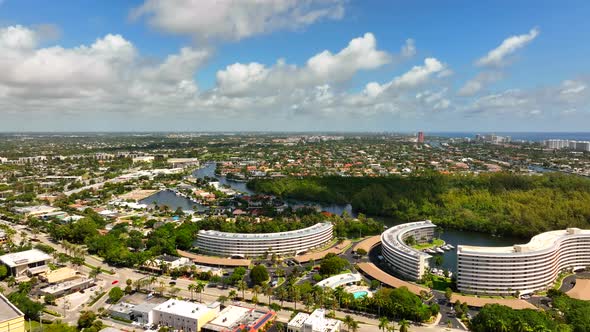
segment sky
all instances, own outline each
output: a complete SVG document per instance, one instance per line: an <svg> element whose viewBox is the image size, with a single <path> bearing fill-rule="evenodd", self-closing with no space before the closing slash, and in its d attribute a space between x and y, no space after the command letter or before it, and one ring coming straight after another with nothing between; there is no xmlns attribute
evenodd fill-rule
<svg viewBox="0 0 590 332"><path fill-rule="evenodd" d="M432 131L590 131L590 0L537 1L323 0L0 0L0 132L40 131L355 131L393 132Z"/></svg>

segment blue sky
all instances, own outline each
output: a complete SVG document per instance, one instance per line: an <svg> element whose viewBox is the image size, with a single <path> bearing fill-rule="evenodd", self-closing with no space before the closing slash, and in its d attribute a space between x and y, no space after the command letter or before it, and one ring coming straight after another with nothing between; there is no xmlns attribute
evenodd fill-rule
<svg viewBox="0 0 590 332"><path fill-rule="evenodd" d="M135 130L229 130L440 131L468 130L495 131L588 131L590 85L590 1L434 1L270 0L261 5L248 1L179 0L93 1L58 1L0 0L0 105L0 131Z"/></svg>

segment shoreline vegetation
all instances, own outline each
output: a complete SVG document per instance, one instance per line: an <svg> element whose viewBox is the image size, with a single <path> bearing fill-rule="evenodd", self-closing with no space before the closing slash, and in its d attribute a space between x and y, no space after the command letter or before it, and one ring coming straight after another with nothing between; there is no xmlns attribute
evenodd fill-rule
<svg viewBox="0 0 590 332"><path fill-rule="evenodd" d="M518 175L510 173L489 173L477 175L450 175L435 173L425 173L419 175L378 177L339 177L335 176L299 178L259 179L247 182L248 188L260 193L271 194L284 199L298 199L330 204L351 204L354 210L367 215L389 217L399 223L427 219L444 228L481 232L499 236L506 235L528 238L542 232L570 227L588 228L590 220L590 179L554 173L539 175Z"/></svg>

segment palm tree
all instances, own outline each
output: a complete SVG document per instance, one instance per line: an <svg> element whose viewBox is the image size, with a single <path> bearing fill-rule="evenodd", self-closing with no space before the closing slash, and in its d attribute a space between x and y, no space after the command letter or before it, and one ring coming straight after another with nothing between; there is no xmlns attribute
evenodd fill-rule
<svg viewBox="0 0 590 332"><path fill-rule="evenodd" d="M245 291L248 287L247 283L243 279L239 281L237 285L238 289L242 292L242 300L245 300Z"/></svg>
<svg viewBox="0 0 590 332"><path fill-rule="evenodd" d="M387 332L395 332L396 328L395 323L391 322L393 323L388 324L386 327Z"/></svg>
<svg viewBox="0 0 590 332"><path fill-rule="evenodd" d="M351 323L350 328L352 332L357 332L359 328L359 324L358 322L353 320Z"/></svg>
<svg viewBox="0 0 590 332"><path fill-rule="evenodd" d="M349 331L351 327L355 322L354 318L352 316L348 315L346 315L344 319L344 323L347 327L347 331Z"/></svg>
<svg viewBox="0 0 590 332"><path fill-rule="evenodd" d="M280 288L276 290L276 296L280 299L281 303L281 307L282 307L285 299L288 295L287 289L284 287L280 287Z"/></svg>
<svg viewBox="0 0 590 332"><path fill-rule="evenodd" d="M272 296L273 294L273 290L268 283L263 285L263 289L262 289L264 294L268 296L268 304L270 308Z"/></svg>
<svg viewBox="0 0 590 332"><path fill-rule="evenodd" d="M202 302L202 292L204 291L205 285L203 282L199 281L200 282L197 282L195 290L198 294L199 292L199 302Z"/></svg>
<svg viewBox="0 0 590 332"><path fill-rule="evenodd" d="M228 297L224 295L222 295L218 297L217 301L221 303L222 306L226 304L224 303L227 302L228 298Z"/></svg>
<svg viewBox="0 0 590 332"><path fill-rule="evenodd" d="M191 300L192 302L193 298L193 292L194 292L196 288L196 284L189 284L187 287L188 291L190 292Z"/></svg>
<svg viewBox="0 0 590 332"><path fill-rule="evenodd" d="M402 332L409 332L410 321L403 319L399 321L399 331Z"/></svg>
<svg viewBox="0 0 590 332"><path fill-rule="evenodd" d="M237 298L237 293L236 291L232 289L231 291L230 289L228 296L232 301L235 300L236 296Z"/></svg>
<svg viewBox="0 0 590 332"><path fill-rule="evenodd" d="M379 326L378 324L379 329L385 332L386 329L389 323L389 319L388 321L387 317L380 317L379 320Z"/></svg>
<svg viewBox="0 0 590 332"><path fill-rule="evenodd" d="M258 285L254 285L253 290L253 302L255 302L256 305L258 301L257 302L258 297L257 296L261 291L261 287ZM255 301L254 301L254 297L257 300Z"/></svg>
<svg viewBox="0 0 590 332"><path fill-rule="evenodd" d="M297 310L297 302L299 299L298 287L295 285L293 285L293 295L294 309Z"/></svg>

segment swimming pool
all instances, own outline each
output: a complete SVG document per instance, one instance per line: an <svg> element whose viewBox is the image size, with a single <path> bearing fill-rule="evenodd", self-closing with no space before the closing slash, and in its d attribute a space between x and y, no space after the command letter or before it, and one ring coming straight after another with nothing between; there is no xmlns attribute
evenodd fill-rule
<svg viewBox="0 0 590 332"><path fill-rule="evenodd" d="M358 291L353 293L354 298L357 299L362 297L366 297L368 294L368 292L366 291Z"/></svg>

